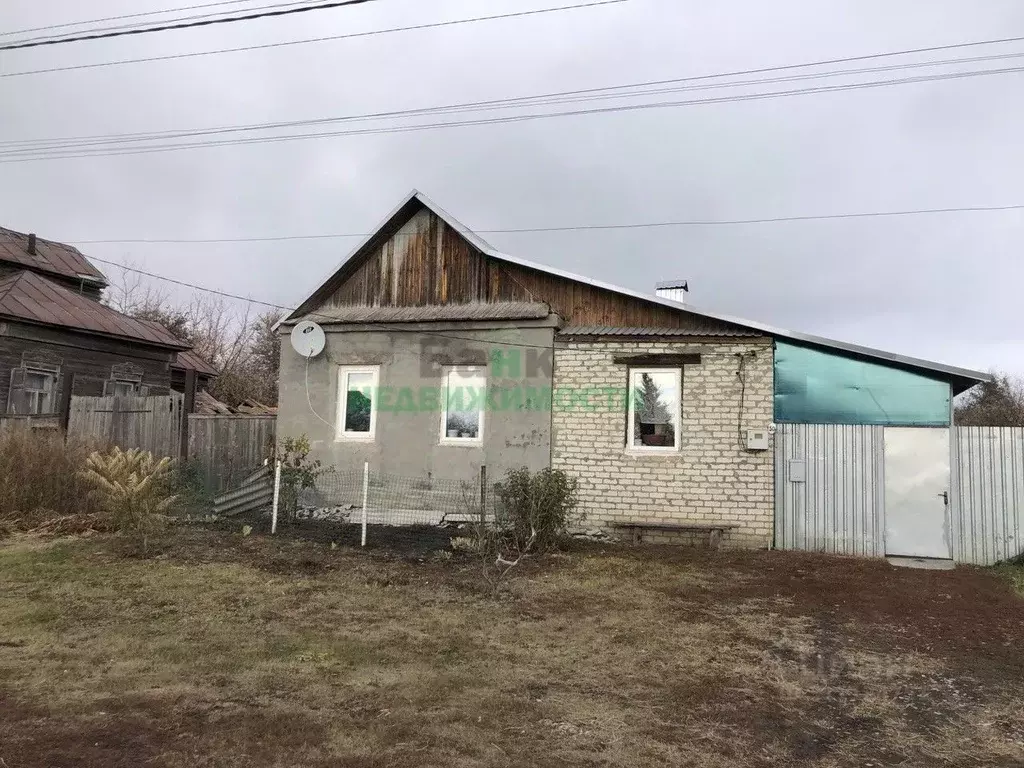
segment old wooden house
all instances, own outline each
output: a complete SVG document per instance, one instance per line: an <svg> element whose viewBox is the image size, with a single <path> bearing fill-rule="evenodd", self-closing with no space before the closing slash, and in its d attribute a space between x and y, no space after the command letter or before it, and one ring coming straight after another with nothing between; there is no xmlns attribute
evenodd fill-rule
<svg viewBox="0 0 1024 768"><path fill-rule="evenodd" d="M175 337L162 325L135 319L101 303L102 291L108 284L102 273L75 247L0 228L0 406L4 413L16 415L58 414L63 399L73 394L86 396L167 394L174 376L198 365L187 351L190 345ZM200 375L215 375L206 363Z"/></svg>

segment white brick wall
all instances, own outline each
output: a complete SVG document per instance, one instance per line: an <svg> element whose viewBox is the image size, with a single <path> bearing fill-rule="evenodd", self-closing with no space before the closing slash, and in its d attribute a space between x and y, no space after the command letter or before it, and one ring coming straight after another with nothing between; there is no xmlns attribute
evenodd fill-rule
<svg viewBox="0 0 1024 768"><path fill-rule="evenodd" d="M555 351L552 453L552 465L579 479L580 510L586 515L586 527L603 527L614 521L721 522L740 526L725 535L725 546L766 547L772 539L774 500L772 451L749 452L744 449L746 429L766 429L773 417L773 351L770 338L755 338L703 343L660 341L647 342L575 341L562 343ZM701 364L685 366L683 374L681 448L677 453L659 455L630 452L626 447L626 366L612 363L614 356L700 352ZM746 379L742 423L740 419L741 384L737 375L740 354L752 352L745 362ZM644 534L644 541L677 541L688 537L680 534L650 532ZM609 397L594 390L614 392L618 407L609 406ZM590 393L586 403L581 401L580 393Z"/></svg>

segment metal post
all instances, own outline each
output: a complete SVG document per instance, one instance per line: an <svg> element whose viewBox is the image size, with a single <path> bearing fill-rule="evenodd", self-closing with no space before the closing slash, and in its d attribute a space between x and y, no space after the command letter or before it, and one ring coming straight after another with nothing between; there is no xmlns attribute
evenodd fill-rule
<svg viewBox="0 0 1024 768"><path fill-rule="evenodd" d="M282 463L280 459L275 462L274 489L273 497L272 518L271 533L276 534L278 515L280 494L281 474Z"/></svg>
<svg viewBox="0 0 1024 768"><path fill-rule="evenodd" d="M361 546L365 548L367 540L367 517L368 495L369 467L369 462L364 462L364 469L362 512L361 537Z"/></svg>
<svg viewBox="0 0 1024 768"><path fill-rule="evenodd" d="M486 465L481 465L480 470L480 524L482 529L486 524L487 490L487 474Z"/></svg>

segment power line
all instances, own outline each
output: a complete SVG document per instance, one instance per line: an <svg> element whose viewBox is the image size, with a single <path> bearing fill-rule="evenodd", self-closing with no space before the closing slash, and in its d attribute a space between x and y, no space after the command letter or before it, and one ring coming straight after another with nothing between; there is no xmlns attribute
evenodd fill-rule
<svg viewBox="0 0 1024 768"><path fill-rule="evenodd" d="M404 31L409 31L495 19L506 18L605 5L614 4L625 0L604 0L577 5L474 18L401 27L357 33L352 33L257 45L113 61L57 67L0 74L0 77L14 77L160 61L251 51L353 38ZM919 54L970 47L1001 44L1024 41L1023 36L940 45L823 60L814 62L734 72L729 74L749 74L793 68L831 65L901 55Z"/></svg>
<svg viewBox="0 0 1024 768"><path fill-rule="evenodd" d="M899 85L1024 72L1024 67L949 73L855 83L678 101L665 101L540 113L533 113L466 120L312 133L168 144L136 148L111 148L99 147L78 152L74 149L51 151L44 148L30 154L18 154L0 160L0 164L5 164L43 160L122 156L159 153L198 148L260 144L346 136L392 134L458 127L494 125L577 116L618 113L699 105L771 99L801 95L838 92Z"/></svg>
<svg viewBox="0 0 1024 768"><path fill-rule="evenodd" d="M999 212L1024 209L1024 203L994 206L972 206L884 211L858 212L721 220L683 220L587 225L490 229L472 229L475 234L507 234L646 229L654 228L753 225L759 224L868 218L898 217L960 213ZM260 237L185 239L99 239L85 240L65 239L65 241L77 245L116 244L215 244L294 241L369 237L372 233L326 233L322 234L289 235Z"/></svg>
<svg viewBox="0 0 1024 768"><path fill-rule="evenodd" d="M389 28L385 29L255 45L132 59L57 67L0 74L0 78L16 77L48 73L100 68L119 65L181 59L230 53L278 48L298 45L372 36L397 32L414 31L493 20L531 16L542 14L618 4L629 0L594 0L593 2L493 15Z"/></svg>
<svg viewBox="0 0 1024 768"><path fill-rule="evenodd" d="M845 69L739 81L735 80L678 87L679 83L690 83L728 75L702 75L546 93L533 95L364 114L214 127L43 139L31 139L0 141L0 157L33 154L46 151L97 146L238 133L390 118L502 109L520 106L539 106L606 99L618 99L684 91L712 89L804 80L969 63L1024 57L1024 51L992 55L894 64L876 67Z"/></svg>
<svg viewBox="0 0 1024 768"><path fill-rule="evenodd" d="M252 0L220 0L222 1L168 9L118 15L83 21L49 25L12 31L0 32L0 36L9 36L75 26L81 26L111 21L157 15L229 5L235 5L254 1Z"/></svg>
<svg viewBox="0 0 1024 768"><path fill-rule="evenodd" d="M97 33L118 30L135 29L150 26L157 22L149 21L122 24L108 27L93 28L76 33L64 33L38 36L19 40L18 43L51 40L59 42L70 34ZM230 10L221 10L212 12L162 20L160 24L164 24L223 16L235 12ZM248 11L283 8L310 4L316 0L292 0L291 2L279 3L251 7ZM170 13L178 11L188 10L188 8L166 10L159 13ZM123 18L141 15L154 15L158 12L152 12L145 14L130 14ZM254 2L254 0L239 0L243 2ZM8 35L13 33L0 33L4 35ZM213 5L221 5L219 2Z"/></svg>
<svg viewBox="0 0 1024 768"><path fill-rule="evenodd" d="M69 43L113 38L124 36L177 30L290 15L295 14L365 4L377 0L334 0L336 1L317 5L264 11L226 18L204 19L156 26L139 29L125 29L63 38L18 42L0 46L0 51L23 49Z"/></svg>

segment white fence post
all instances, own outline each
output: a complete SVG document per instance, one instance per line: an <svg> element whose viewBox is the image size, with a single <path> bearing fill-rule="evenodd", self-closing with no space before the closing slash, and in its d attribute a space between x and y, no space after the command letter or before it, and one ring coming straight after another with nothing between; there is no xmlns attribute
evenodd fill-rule
<svg viewBox="0 0 1024 768"><path fill-rule="evenodd" d="M362 511L361 540L361 546L365 547L367 542L368 494L369 470L369 462L364 462L364 469Z"/></svg>
<svg viewBox="0 0 1024 768"><path fill-rule="evenodd" d="M274 486L271 533L276 535L278 516L280 492L281 474L282 462L278 459L275 464Z"/></svg>

